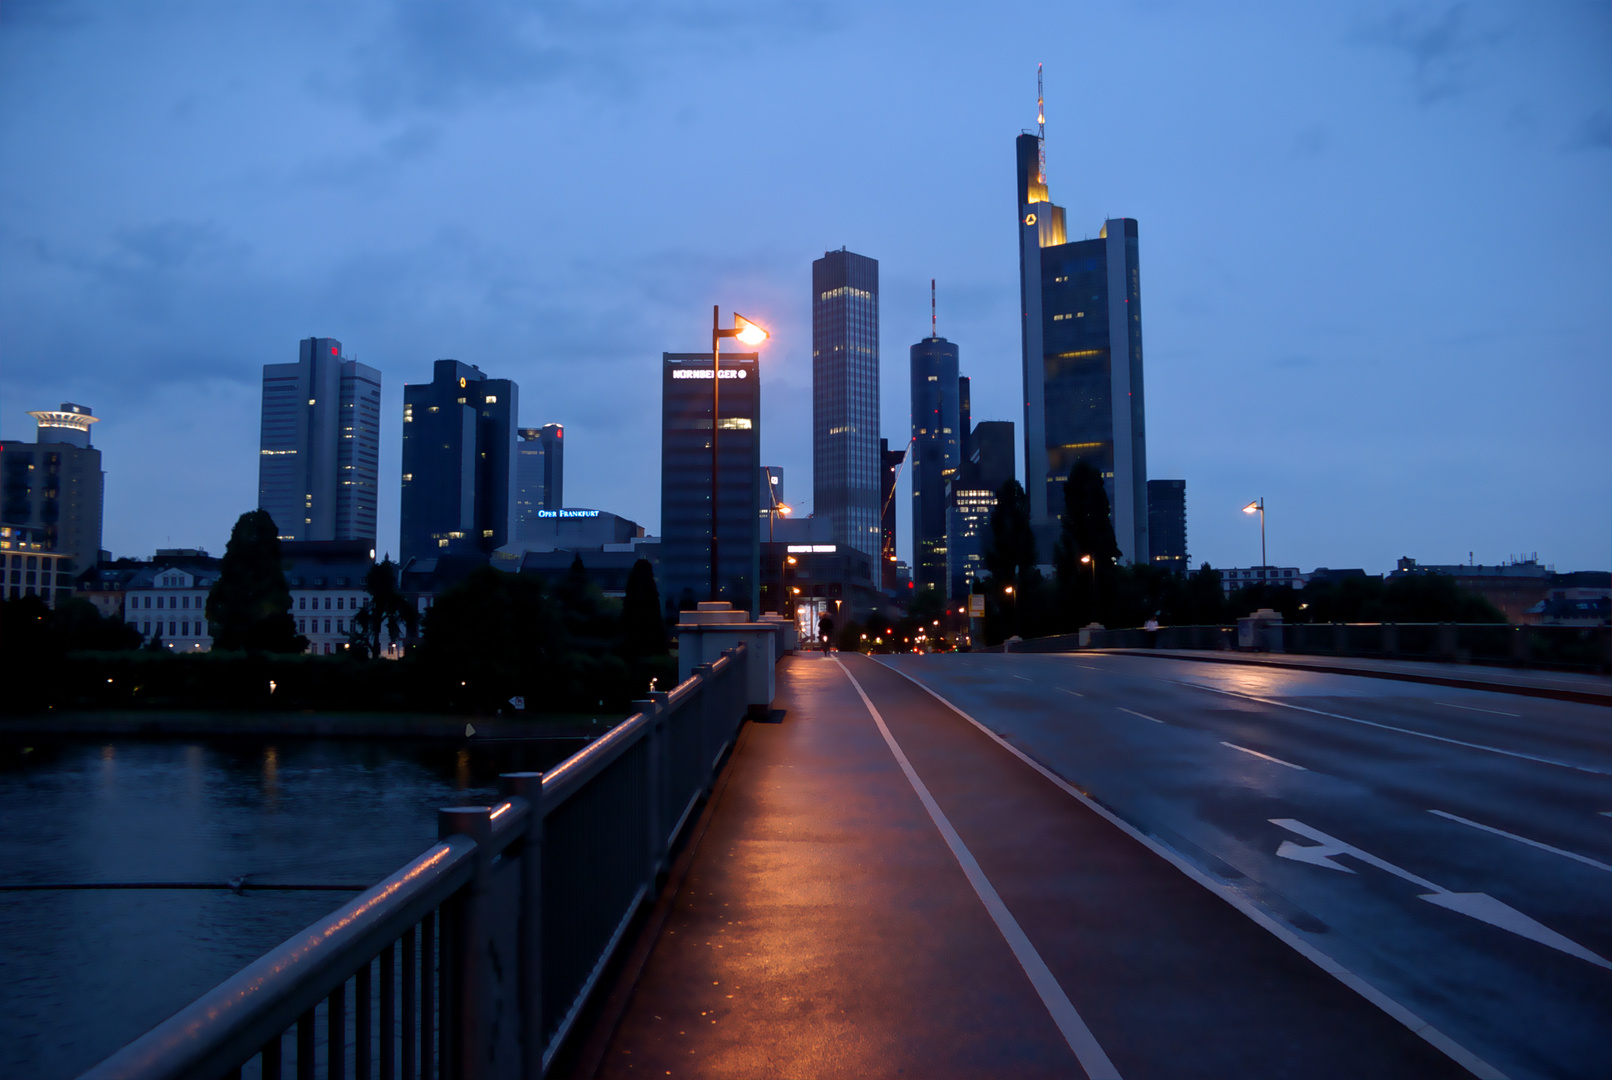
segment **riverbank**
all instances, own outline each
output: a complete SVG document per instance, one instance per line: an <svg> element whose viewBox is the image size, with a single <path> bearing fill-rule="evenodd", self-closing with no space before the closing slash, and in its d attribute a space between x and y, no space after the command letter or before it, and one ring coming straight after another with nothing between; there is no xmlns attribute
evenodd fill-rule
<svg viewBox="0 0 1612 1080"><path fill-rule="evenodd" d="M520 718L384 712L362 713L297 712L235 713L183 710L50 711L25 716L0 718L0 741L12 742L30 739L132 738L243 738L420 740L465 743L520 740L583 739L598 737L626 717L618 713L578 714L550 714ZM475 731L467 736L467 724Z"/></svg>

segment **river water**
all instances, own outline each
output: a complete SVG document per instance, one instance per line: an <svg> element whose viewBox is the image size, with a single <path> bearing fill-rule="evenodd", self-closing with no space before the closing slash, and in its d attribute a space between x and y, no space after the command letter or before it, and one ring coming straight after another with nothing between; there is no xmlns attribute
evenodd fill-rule
<svg viewBox="0 0 1612 1080"><path fill-rule="evenodd" d="M0 746L0 1078L73 1077L307 925L348 902L357 892L231 890L224 883L370 886L434 844L437 807L491 802L500 772L549 768L584 744L580 739L479 743L315 740L117 740ZM187 889L63 888L140 882L197 883L216 887Z"/></svg>

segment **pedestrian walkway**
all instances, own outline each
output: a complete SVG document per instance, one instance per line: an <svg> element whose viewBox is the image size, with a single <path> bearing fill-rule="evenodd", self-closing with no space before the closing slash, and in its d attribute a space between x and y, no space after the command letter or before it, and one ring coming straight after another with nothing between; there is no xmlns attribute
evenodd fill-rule
<svg viewBox="0 0 1612 1080"><path fill-rule="evenodd" d="M1612 676L1590 673L1395 659L1270 653L1249 653L1177 649L1099 649L1081 651L1092 654L1148 656L1213 663L1296 668L1336 674L1350 674L1600 704L1612 705Z"/></svg>
<svg viewBox="0 0 1612 1080"><path fill-rule="evenodd" d="M1444 1055L899 674L867 657L788 657L779 673L780 724L747 725L664 927L609 1039L599 1074L610 1077L1062 1076L1429 1077L1468 1075Z"/></svg>

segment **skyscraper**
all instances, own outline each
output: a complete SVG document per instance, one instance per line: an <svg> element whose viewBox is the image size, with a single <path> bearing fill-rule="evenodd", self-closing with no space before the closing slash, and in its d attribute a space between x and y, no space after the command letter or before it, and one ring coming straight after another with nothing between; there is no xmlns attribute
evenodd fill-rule
<svg viewBox="0 0 1612 1080"><path fill-rule="evenodd" d="M888 447L888 440L881 438L879 443L881 464L881 551L879 581L881 590L889 594L898 588L897 573L897 520L895 499L895 490L901 467L907 457L905 448L892 451Z"/></svg>
<svg viewBox="0 0 1612 1080"><path fill-rule="evenodd" d="M444 358L435 362L430 384L405 384L400 535L401 560L447 554L490 553L511 540L515 506L515 431L518 414L518 387L512 380L490 379L475 366Z"/></svg>
<svg viewBox="0 0 1612 1080"><path fill-rule="evenodd" d="M982 421L968 434L965 445L967 449L950 489L947 530L947 571L950 598L960 599L972 591L972 584L984 574L983 558L989 539L989 518L998 501L997 496L1002 485L1014 477L1014 424L1009 421Z"/></svg>
<svg viewBox="0 0 1612 1080"><path fill-rule="evenodd" d="M298 363L264 365L260 438L259 507L271 515L283 540L364 540L375 543L381 391L381 372L342 356L340 341L313 337L300 341Z"/></svg>
<svg viewBox="0 0 1612 1080"><path fill-rule="evenodd" d="M664 603L675 608L710 599L712 455L712 354L663 353L661 465L661 557L658 587ZM759 613L761 510L763 495L760 491L760 391L756 353L723 353L721 357L717 529L719 598L753 614Z"/></svg>
<svg viewBox="0 0 1612 1080"><path fill-rule="evenodd" d="M879 359L878 262L841 248L813 262L813 516L829 518L834 542L855 548L876 561L880 547L880 462L878 454L879 396Z"/></svg>
<svg viewBox="0 0 1612 1080"><path fill-rule="evenodd" d="M1184 575L1190 569L1187 542L1187 522L1185 496L1185 481L1178 479L1159 479L1147 481L1150 555L1153 564Z"/></svg>
<svg viewBox="0 0 1612 1080"><path fill-rule="evenodd" d="M910 368L913 448L912 515L915 557L914 581L918 588L935 587L947 593L947 546L949 486L960 465L958 346L934 334L910 347Z"/></svg>
<svg viewBox="0 0 1612 1080"><path fill-rule="evenodd" d="M549 424L539 428L520 428L516 453L516 469L517 479L515 541L531 539L526 530L537 523L539 511L557 511L563 508L563 427L558 424Z"/></svg>
<svg viewBox="0 0 1612 1080"><path fill-rule="evenodd" d="M90 445L90 427L98 421L89 407L63 402L59 410L29 412L37 423L35 444L14 440L0 441L0 524L27 530L45 550L65 556L69 564L61 569L81 572L97 565L102 536L104 492L101 452ZM40 594L51 598L50 581L42 581ZM9 580L14 585L22 581L21 573L13 573ZM12 557L13 572L23 565ZM53 584L71 586L71 579ZM35 584L31 572L27 584Z"/></svg>
<svg viewBox="0 0 1612 1080"><path fill-rule="evenodd" d="M1038 134L1022 134L1016 140L1025 420L1025 483L1040 557L1049 560L1063 507L1062 485L1076 461L1089 461L1102 475L1109 495L1116 539L1124 561L1147 561L1149 549L1137 221L1127 218L1106 220L1097 238L1070 242L1066 237L1064 209L1051 203L1044 170L1044 138Z"/></svg>

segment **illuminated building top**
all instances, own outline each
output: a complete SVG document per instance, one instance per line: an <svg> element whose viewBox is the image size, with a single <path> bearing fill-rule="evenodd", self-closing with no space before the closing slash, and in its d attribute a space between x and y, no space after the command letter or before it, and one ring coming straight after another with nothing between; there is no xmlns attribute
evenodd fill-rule
<svg viewBox="0 0 1612 1080"><path fill-rule="evenodd" d="M65 401L58 410L32 411L28 413L38 422L38 442L65 442L85 447L89 446L90 426L99 421L90 408Z"/></svg>

